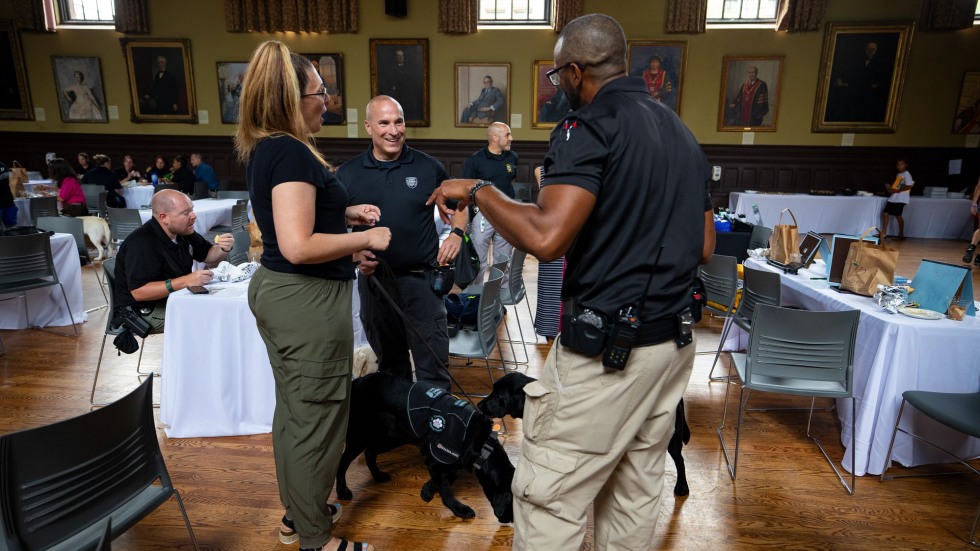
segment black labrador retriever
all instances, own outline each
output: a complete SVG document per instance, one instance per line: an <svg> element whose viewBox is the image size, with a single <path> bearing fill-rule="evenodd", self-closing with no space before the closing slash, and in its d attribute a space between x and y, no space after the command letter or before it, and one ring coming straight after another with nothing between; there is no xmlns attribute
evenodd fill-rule
<svg viewBox="0 0 980 551"><path fill-rule="evenodd" d="M514 521L511 484L515 470L503 448L492 431L492 420L468 404L426 383L418 383L414 392L412 382L381 372L375 372L354 380L352 384L351 407L346 446L339 465L336 482L337 496L343 500L352 499L352 493L346 481L346 473L353 460L362 453L375 482L388 482L391 476L378 468L377 455L404 445L417 445L424 458L430 477L421 490L421 498L428 503L438 492L444 505L460 518L475 518L474 510L455 498L452 486L461 470L473 470L499 521L505 524ZM428 403L418 407L409 403L409 396L445 397L451 411L447 414L431 409ZM455 427L457 437L447 443L439 436L452 433Z"/></svg>
<svg viewBox="0 0 980 551"><path fill-rule="evenodd" d="M525 402L524 387L535 379L521 373L513 372L507 374L499 379L494 383L492 392L478 404L478 409L490 418L498 418L509 415L515 418L522 418ZM674 494L678 496L687 496L689 492L682 450L683 445L689 442L691 434L686 419L683 398L677 407L674 433L668 445L668 452L676 465L677 473L677 482L674 488Z"/></svg>

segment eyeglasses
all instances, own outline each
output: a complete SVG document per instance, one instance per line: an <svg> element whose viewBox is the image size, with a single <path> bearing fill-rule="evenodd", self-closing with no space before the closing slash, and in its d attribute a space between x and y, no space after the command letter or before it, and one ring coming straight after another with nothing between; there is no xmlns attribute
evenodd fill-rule
<svg viewBox="0 0 980 551"><path fill-rule="evenodd" d="M574 64L582 67L582 65L575 62L570 62L563 65L555 68L545 73L550 81L554 86L558 87L560 83L559 72L569 67Z"/></svg>
<svg viewBox="0 0 980 551"><path fill-rule="evenodd" d="M315 93L301 94L300 98L315 96L320 96L324 101L328 94L325 86L321 87L320 91Z"/></svg>

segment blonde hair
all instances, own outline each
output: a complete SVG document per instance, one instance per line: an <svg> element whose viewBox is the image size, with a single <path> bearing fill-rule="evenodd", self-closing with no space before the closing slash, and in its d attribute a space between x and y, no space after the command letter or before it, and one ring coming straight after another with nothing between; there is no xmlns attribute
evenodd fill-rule
<svg viewBox="0 0 980 551"><path fill-rule="evenodd" d="M246 164L254 150L263 139L283 134L291 136L306 144L315 157L325 167L326 160L315 146L314 137L307 127L301 113L301 94L307 82L306 70L312 68L311 62L304 57L293 53L280 41L266 41L258 46L252 55L245 73L239 103L239 124L234 137L235 149L239 161Z"/></svg>

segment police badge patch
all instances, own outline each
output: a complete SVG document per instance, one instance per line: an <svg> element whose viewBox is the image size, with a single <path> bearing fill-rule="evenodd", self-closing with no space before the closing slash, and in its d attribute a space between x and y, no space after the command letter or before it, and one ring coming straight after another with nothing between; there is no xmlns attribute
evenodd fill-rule
<svg viewBox="0 0 980 551"><path fill-rule="evenodd" d="M414 189L418 186L418 181L416 177L405 177L405 182L409 189Z"/></svg>
<svg viewBox="0 0 980 551"><path fill-rule="evenodd" d="M505 166L507 172L509 173L513 173L514 170L512 165L510 163L506 163Z"/></svg>

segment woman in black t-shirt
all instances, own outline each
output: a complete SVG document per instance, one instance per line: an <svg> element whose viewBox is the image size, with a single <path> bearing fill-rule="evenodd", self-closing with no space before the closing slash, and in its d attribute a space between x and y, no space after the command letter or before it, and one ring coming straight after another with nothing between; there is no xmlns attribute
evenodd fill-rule
<svg viewBox="0 0 980 551"><path fill-rule="evenodd" d="M88 171L84 176L82 183L89 185L100 185L104 187L106 191L106 203L107 207L116 208L126 208L126 203L125 199L122 195L122 187L119 181L115 175L110 169L111 162L109 156L98 154L93 157L94 168Z"/></svg>
<svg viewBox="0 0 980 551"><path fill-rule="evenodd" d="M178 190L188 195L192 195L194 191L195 176L188 166L187 158L184 154L179 154L173 158L171 169L172 173L169 179L170 182L177 184Z"/></svg>
<svg viewBox="0 0 980 551"><path fill-rule="evenodd" d="M346 189L327 169L327 162L313 144L312 135L320 129L327 98L323 82L307 58L291 53L282 42L268 41L257 47L246 70L239 106L239 126L234 139L238 159L246 165L246 177L255 218L263 237L262 266L251 279L247 298L268 352L276 384L276 404L272 432L280 495L286 510L278 538L284 543L300 542L300 549L318 549L329 544L340 546L342 540L332 535L332 525L339 515L339 506L327 503L344 447L349 409L353 346L352 301L353 253L367 249L384 250L389 246L390 229L380 227L348 234L347 225L373 225L382 215L375 205L349 206Z"/></svg>

